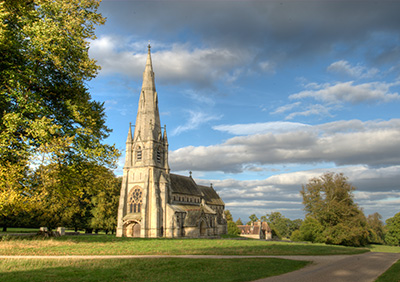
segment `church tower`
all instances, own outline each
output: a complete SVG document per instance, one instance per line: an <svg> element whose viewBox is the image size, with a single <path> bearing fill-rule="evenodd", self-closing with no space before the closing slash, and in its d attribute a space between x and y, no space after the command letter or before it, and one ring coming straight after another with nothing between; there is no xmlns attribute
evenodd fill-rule
<svg viewBox="0 0 400 282"><path fill-rule="evenodd" d="M170 179L169 175L170 169L168 163L168 143L166 130L165 126L161 128L158 105L158 98L155 86L155 81L150 51L151 47L149 44L148 49L147 60L143 76L143 81L138 106L136 121L134 128L134 132L132 137L132 127L130 124L126 144L126 154L120 198L117 227L117 236L138 237L146 238L149 237L160 237L164 236L166 224L166 212L168 200L169 186Z"/></svg>

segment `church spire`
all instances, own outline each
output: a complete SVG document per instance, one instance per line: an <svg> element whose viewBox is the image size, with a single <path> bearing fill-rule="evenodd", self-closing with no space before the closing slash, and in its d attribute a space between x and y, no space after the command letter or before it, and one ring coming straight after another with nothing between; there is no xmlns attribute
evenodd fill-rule
<svg viewBox="0 0 400 282"><path fill-rule="evenodd" d="M145 69L143 75L142 91L145 90L147 90L156 91L155 86L154 75L152 63L151 54L151 47L149 43L148 47L148 51L146 64Z"/></svg>
<svg viewBox="0 0 400 282"><path fill-rule="evenodd" d="M140 95L134 135L134 141L136 141L140 134L141 141L158 140L162 133L161 130L160 120L158 106L158 99L155 84L154 74L153 69L151 55L151 47L149 43L148 50L147 59L145 69L143 73L143 80L141 93Z"/></svg>

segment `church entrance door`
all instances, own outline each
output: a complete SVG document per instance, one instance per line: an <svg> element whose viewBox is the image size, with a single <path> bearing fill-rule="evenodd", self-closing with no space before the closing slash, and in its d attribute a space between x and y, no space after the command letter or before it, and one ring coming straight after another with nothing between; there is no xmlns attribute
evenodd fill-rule
<svg viewBox="0 0 400 282"><path fill-rule="evenodd" d="M141 225L138 223L136 223L133 227L132 233L133 237L140 237Z"/></svg>

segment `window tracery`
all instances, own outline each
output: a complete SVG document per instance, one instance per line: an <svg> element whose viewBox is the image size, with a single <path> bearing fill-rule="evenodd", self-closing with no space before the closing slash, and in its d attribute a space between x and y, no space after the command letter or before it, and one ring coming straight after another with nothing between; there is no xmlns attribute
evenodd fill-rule
<svg viewBox="0 0 400 282"><path fill-rule="evenodd" d="M130 193L129 196L128 200L129 208L130 213L137 213L141 212L142 202L142 191L140 187L134 187Z"/></svg>

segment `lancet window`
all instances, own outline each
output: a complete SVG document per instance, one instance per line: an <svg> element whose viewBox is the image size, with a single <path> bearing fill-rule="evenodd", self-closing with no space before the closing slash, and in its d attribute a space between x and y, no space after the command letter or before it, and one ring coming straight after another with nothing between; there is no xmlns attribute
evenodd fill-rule
<svg viewBox="0 0 400 282"><path fill-rule="evenodd" d="M138 146L136 152L136 158L139 162L140 161L142 160L142 150L140 146Z"/></svg>
<svg viewBox="0 0 400 282"><path fill-rule="evenodd" d="M157 148L157 152L156 155L158 164L159 163L161 163L162 157L161 149L159 148Z"/></svg>

